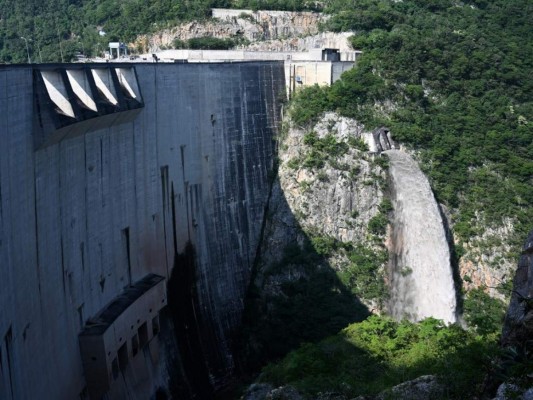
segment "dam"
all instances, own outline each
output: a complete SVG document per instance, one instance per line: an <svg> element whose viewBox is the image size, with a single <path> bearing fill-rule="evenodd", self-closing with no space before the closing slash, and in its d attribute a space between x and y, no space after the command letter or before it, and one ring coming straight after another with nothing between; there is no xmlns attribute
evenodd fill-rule
<svg viewBox="0 0 533 400"><path fill-rule="evenodd" d="M283 61L194 64L107 63L0 66L0 399L102 399L209 398L210 391L221 387L235 368L231 350L232 333L240 322L245 293L260 236L274 163L274 139L280 128L282 98L286 95ZM199 394L194 379L207 391Z"/></svg>

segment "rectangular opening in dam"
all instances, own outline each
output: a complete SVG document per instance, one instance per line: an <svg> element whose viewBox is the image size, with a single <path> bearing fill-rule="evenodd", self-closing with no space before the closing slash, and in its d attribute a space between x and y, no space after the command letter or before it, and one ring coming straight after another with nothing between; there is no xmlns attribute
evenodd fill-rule
<svg viewBox="0 0 533 400"><path fill-rule="evenodd" d="M143 348L148 344L148 331L147 324L145 321L138 329L138 334L140 347Z"/></svg>
<svg viewBox="0 0 533 400"><path fill-rule="evenodd" d="M118 105L117 94L116 94L111 75L110 69L106 68L96 68L91 70L97 89L102 99L114 105Z"/></svg>
<svg viewBox="0 0 533 400"><path fill-rule="evenodd" d="M116 71L118 78L119 83L122 89L125 96L136 100L141 101L140 91L137 82L134 69L130 68L116 68L115 72Z"/></svg>
<svg viewBox="0 0 533 400"><path fill-rule="evenodd" d="M136 334L132 337L131 342L132 350L132 354L134 357L138 353L139 347L139 338L137 334Z"/></svg>
<svg viewBox="0 0 533 400"><path fill-rule="evenodd" d="M152 326L153 336L155 336L159 333L160 329L159 320L159 316L157 316L152 319Z"/></svg>
<svg viewBox="0 0 533 400"><path fill-rule="evenodd" d="M130 229L131 228L127 227L122 230L122 240L123 258L126 268L128 276L128 286L129 284L131 287L132 281L131 258L130 239Z"/></svg>
<svg viewBox="0 0 533 400"><path fill-rule="evenodd" d="M71 86L74 93L85 108L89 109L95 112L98 112L96 104L93 99L91 89L86 75L84 70L67 70L66 73Z"/></svg>
<svg viewBox="0 0 533 400"><path fill-rule="evenodd" d="M83 365L89 391L92 397L97 398L108 391L112 383L118 376L119 372L124 370L130 361L142 347L146 346L155 335L148 331L147 325L150 321L154 327L154 317L167 303L165 280L161 275L149 274L142 279L127 287L94 317L88 320L83 331L79 334L79 342ZM122 230L126 249L128 228ZM159 333L159 321L156 316L157 321L155 330Z"/></svg>
<svg viewBox="0 0 533 400"><path fill-rule="evenodd" d="M127 341L119 348L118 353L118 357L119 367L121 371L124 371L127 366L129 361L127 345Z"/></svg>

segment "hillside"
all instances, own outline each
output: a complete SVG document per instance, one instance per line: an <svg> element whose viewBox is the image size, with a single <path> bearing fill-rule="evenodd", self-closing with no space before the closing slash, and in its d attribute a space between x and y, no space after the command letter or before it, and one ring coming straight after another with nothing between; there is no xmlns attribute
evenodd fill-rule
<svg viewBox="0 0 533 400"><path fill-rule="evenodd" d="M330 87L305 88L288 103L290 119L279 139L279 173L274 185L262 245L255 266L244 317L245 330L237 333L243 367L256 372L269 361L285 360L264 370L263 380L276 385L290 384L311 398L321 391L336 390L344 396L375 395L397 384L429 372L456 384L448 398L461 398L466 387L472 397L480 395L485 374L479 368L490 368L491 360L484 356L498 353L497 343L522 240L533 227L533 55L533 4L528 0L402 0L328 0L323 10L331 16L321 28L333 32L353 32L352 47L364 51L356 66ZM388 160L369 152L364 142L352 132L342 134L348 126L360 135L386 125L399 145L416 159L428 177L450 235L452 261L460 315L464 315L464 329L456 325L448 327L433 319L416 325L375 317L360 325L347 325L387 311L387 227L392 206L388 196ZM77 51L89 55L102 51L110 40L130 41L157 32L169 32L165 47L180 35L176 27L186 21L193 25L208 18L211 7L313 9L313 4L300 1L206 0L201 2L86 0L50 0L24 5L14 0L0 0L0 63L26 62L28 58L45 62L69 61ZM353 377L353 365L365 362L376 381L365 381L368 387L354 388L361 383ZM305 342L313 342L294 353L288 353Z"/></svg>
<svg viewBox="0 0 533 400"><path fill-rule="evenodd" d="M401 345L394 343L405 327L395 327L386 349L376 350L364 346L358 334L347 338L346 332L365 330L356 325L315 345L306 345L263 371L262 381L275 386L253 386L265 396L288 395L293 385L307 398L340 399L376 393L424 373L436 374L439 379L456 383L442 398L466 398L482 395L484 375L478 369L490 368L484 355L497 351L497 342L521 244L533 222L533 109L531 80L533 53L532 33L528 26L533 7L526 1L516 2L388 1L366 0L356 2L331 2L326 10L333 14L325 28L338 32L353 31L352 46L364 51L357 66L329 88L314 87L303 90L291 103L291 125L280 141L280 196L275 188L272 218L267 224L267 240L270 245L261 261L252 290L248 320L248 359L257 363L253 356L274 360L289 349L332 333L338 325L364 318L356 302L346 294L346 288L374 312L387 294L374 291L383 277L377 233L385 234L387 207L375 193L371 221L360 212L367 209L353 192L368 191L380 181L381 171L368 170L365 159L350 148L339 126L346 125L368 132L385 125L403 149L416 157L424 170L446 218L452 238L452 263L456 273L459 313L463 313L468 331L437 329L436 336L465 335L465 345L475 338L476 345L458 348L459 338L438 345L430 351L420 349L416 333ZM377 372L366 388L353 377L354 365L385 371L386 377L401 376L385 383ZM366 339L376 346L383 337L382 327L372 328ZM350 355L354 340L374 361L361 361L360 354ZM422 357L395 363L410 350ZM370 261L360 250L371 239ZM296 221L289 220L280 205L293 211ZM273 250L285 245L283 255L275 259ZM351 173L358 156L357 169L363 176ZM431 358L431 351L439 353L437 364ZM450 370L450 365L456 363L465 369ZM341 115L328 121L331 110ZM286 393L274 387L288 384ZM351 118L351 122L341 124L341 118ZM271 226L286 230L281 233ZM338 299L331 304L326 299Z"/></svg>
<svg viewBox="0 0 533 400"><path fill-rule="evenodd" d="M532 83L530 77L533 70L533 47L532 32L528 25L533 9L529 1L475 1L460 3L445 0L428 2L422 1L393 2L374 0L364 0L351 7L341 1L332 2L327 11L334 13L328 24L329 29L340 31L354 30L353 46L365 51L358 67L344 75L342 80L327 89L310 88L294 101L293 118L298 125L310 125L326 110L335 110L364 124L370 129L380 126L389 126L396 140L416 152L429 178L438 200L447 207L454 238L456 258L466 287L486 286L490 287L505 286L517 255L521 240L529 231L533 217L533 125ZM494 288L491 295L499 295Z"/></svg>
<svg viewBox="0 0 533 400"><path fill-rule="evenodd" d="M108 41L132 42L138 35L160 31L184 21L194 21L203 20L210 17L210 11L212 7L229 8L250 8L256 10L260 7L258 0L241 0L232 2L227 0L178 1L162 0L128 0L124 1L108 0L46 0L27 3L14 0L0 0L0 63L18 63L27 62L28 56L35 62L48 62L69 61L78 52L89 56L98 54L106 49ZM267 0L260 3L261 9L291 10L313 10L316 3L303 0ZM106 32L105 36L101 36L99 32ZM25 40L20 37L27 38L28 49Z"/></svg>

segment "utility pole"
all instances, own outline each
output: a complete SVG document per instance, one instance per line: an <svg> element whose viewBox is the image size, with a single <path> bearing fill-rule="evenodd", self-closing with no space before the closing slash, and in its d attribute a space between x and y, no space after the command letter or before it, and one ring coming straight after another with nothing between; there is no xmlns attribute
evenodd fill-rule
<svg viewBox="0 0 533 400"><path fill-rule="evenodd" d="M31 61L29 51L28 40L24 37L19 37L25 41L27 53L28 60L28 64L31 64Z"/></svg>
<svg viewBox="0 0 533 400"><path fill-rule="evenodd" d="M40 63L44 62L42 60L42 58L41 49L39 45L39 42L37 41L35 41L36 47L37 45L39 55Z"/></svg>
<svg viewBox="0 0 533 400"><path fill-rule="evenodd" d="M61 38L58 24L56 18L56 27L58 39L59 49L60 49L61 59L62 63L64 63L64 59L63 52L61 44Z"/></svg>

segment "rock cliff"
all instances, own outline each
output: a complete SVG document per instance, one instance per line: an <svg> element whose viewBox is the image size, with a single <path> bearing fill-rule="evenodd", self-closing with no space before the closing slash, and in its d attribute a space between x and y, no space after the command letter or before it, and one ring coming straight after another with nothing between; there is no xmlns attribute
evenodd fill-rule
<svg viewBox="0 0 533 400"><path fill-rule="evenodd" d="M378 312L382 309L385 295L384 272L388 257L383 243L385 231L378 233L370 231L371 221L381 214L380 208L386 188L386 167L379 156L370 154L364 141L365 133L362 126L354 121L329 112L310 132L294 127L285 130L279 145L279 172L273 186L260 254L256 266L245 315L246 359L256 367L266 360L282 356L303 341L314 341L335 333L348 323L364 319L371 309Z"/></svg>
<svg viewBox="0 0 533 400"><path fill-rule="evenodd" d="M487 380L487 392L496 392L495 400L505 400L512 399L529 400L533 399L533 284L533 231L531 231L525 241L514 277L511 301L506 316L501 339L502 350L501 355L494 363L494 367L491 378Z"/></svg>
<svg viewBox="0 0 533 400"><path fill-rule="evenodd" d="M351 119L340 117L333 113L329 113L313 128L318 140L333 140L346 146L345 152L342 145L331 155L325 155L315 150L319 145L311 142L315 139L312 133L295 128L290 129L287 136L282 142L279 153L280 162L279 175L280 183L288 203L294 215L300 216L299 221L305 231L319 230L321 234L330 236L342 242L367 240L369 220L379 212L378 207L383 198L386 178L385 169L377 163L378 155L369 155L363 141L364 127Z"/></svg>
<svg viewBox="0 0 533 400"><path fill-rule="evenodd" d="M464 253L459 262L459 271L463 281L463 286L466 291L480 287L486 287L487 292L492 296L503 300L511 294L499 290L505 283L511 281L516 259L515 249L510 242L509 238L513 236L514 232L512 220L508 219L500 226L496 226L481 228L484 232L470 239L467 243L460 244L464 249Z"/></svg>
<svg viewBox="0 0 533 400"><path fill-rule="evenodd" d="M152 52L171 47L175 39L186 40L193 38L209 36L220 38L240 38L250 42L270 40L277 40L314 35L318 34L318 25L328 18L322 14L310 12L266 11L236 10L230 10L214 9L213 14L213 19L202 21L193 21L170 28L151 35L140 35L133 46L144 52L148 51ZM332 40L328 35L321 40Z"/></svg>
<svg viewBox="0 0 533 400"><path fill-rule="evenodd" d="M510 305L506 317L502 339L502 344L506 346L524 342L533 338L533 231L531 231L525 242L515 275L513 283L513 292Z"/></svg>

